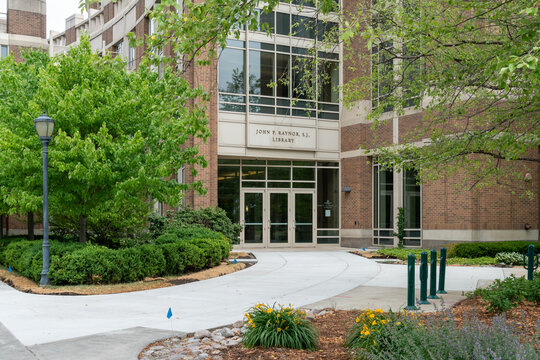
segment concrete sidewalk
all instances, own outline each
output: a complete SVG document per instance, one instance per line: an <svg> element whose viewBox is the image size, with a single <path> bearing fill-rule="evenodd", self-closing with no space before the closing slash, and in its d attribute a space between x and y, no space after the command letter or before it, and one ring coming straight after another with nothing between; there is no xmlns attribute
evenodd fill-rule
<svg viewBox="0 0 540 360"><path fill-rule="evenodd" d="M259 262L248 269L213 279L173 287L130 293L94 296L49 296L21 293L0 282L0 321L12 340L8 344L0 343L0 353L9 348L20 351L20 359L26 359L29 353L39 359L82 359L79 353L90 346L101 351L86 358L105 359L133 359L132 354L121 349L132 349L134 353L143 349L143 345L176 332L189 332L204 328L212 328L229 324L242 318L245 311L259 302L292 304L296 306L316 305L349 308L384 307L391 306L396 309L405 301L406 267L402 265L379 264L374 261L343 251L263 251L253 250ZM448 267L447 290L457 291L474 289L480 281L503 278L507 275L503 269L496 268ZM167 320L166 313L171 306L173 314L172 320Z"/></svg>

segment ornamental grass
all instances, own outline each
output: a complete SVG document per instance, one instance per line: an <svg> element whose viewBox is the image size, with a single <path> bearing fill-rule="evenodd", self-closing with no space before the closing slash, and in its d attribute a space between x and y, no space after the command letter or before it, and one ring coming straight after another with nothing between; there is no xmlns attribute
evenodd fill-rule
<svg viewBox="0 0 540 360"><path fill-rule="evenodd" d="M280 347L296 349L305 349L314 350L318 344L317 337L317 331L311 322L306 319L305 311L296 309L291 306L275 305L271 306L264 304L258 304L250 309L245 315L244 324L247 329L242 338L242 342L245 347L250 348L257 346L266 347Z"/></svg>

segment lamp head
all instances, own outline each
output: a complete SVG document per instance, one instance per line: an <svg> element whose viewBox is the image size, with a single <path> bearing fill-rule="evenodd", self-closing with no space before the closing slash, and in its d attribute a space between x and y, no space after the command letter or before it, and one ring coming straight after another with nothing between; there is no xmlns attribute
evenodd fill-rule
<svg viewBox="0 0 540 360"><path fill-rule="evenodd" d="M39 118L34 119L34 123L36 131L40 140L50 139L52 136L54 129L54 125L55 123L53 119L52 119L43 112L43 114L38 117Z"/></svg>

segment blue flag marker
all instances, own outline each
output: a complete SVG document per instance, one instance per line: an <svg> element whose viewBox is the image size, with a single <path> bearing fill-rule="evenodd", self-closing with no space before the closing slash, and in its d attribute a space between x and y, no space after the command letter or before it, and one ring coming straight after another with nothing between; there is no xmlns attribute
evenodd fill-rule
<svg viewBox="0 0 540 360"><path fill-rule="evenodd" d="M362 248L363 251L365 251L365 248Z"/></svg>
<svg viewBox="0 0 540 360"><path fill-rule="evenodd" d="M172 316L173 315L172 312L171 308L169 307L167 314L167 319L170 319Z"/></svg>
<svg viewBox="0 0 540 360"><path fill-rule="evenodd" d="M12 272L12 269L10 265L8 268L9 273L10 272Z"/></svg>
<svg viewBox="0 0 540 360"><path fill-rule="evenodd" d="M234 259L233 263L236 264L237 264L237 259Z"/></svg>

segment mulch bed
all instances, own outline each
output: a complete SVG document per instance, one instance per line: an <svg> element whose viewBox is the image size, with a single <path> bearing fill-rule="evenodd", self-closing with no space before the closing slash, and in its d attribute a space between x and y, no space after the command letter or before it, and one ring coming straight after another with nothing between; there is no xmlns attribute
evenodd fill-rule
<svg viewBox="0 0 540 360"><path fill-rule="evenodd" d="M264 348L244 349L241 344L223 350L220 356L225 360L269 360L284 359L295 360L318 359L333 359L338 360L351 359L344 344L347 333L359 311L344 311L338 310L315 318L314 324L319 332L319 347L317 351L295 350L279 348L268 349ZM515 322L518 331L522 334L523 338L534 339L537 323L540 319L540 306L533 303L526 303L506 313L508 322ZM451 310L454 318L459 327L463 322L474 313L481 322L491 324L494 315L485 310L486 303L480 299L467 299L455 305ZM433 316L432 313L425 316Z"/></svg>

